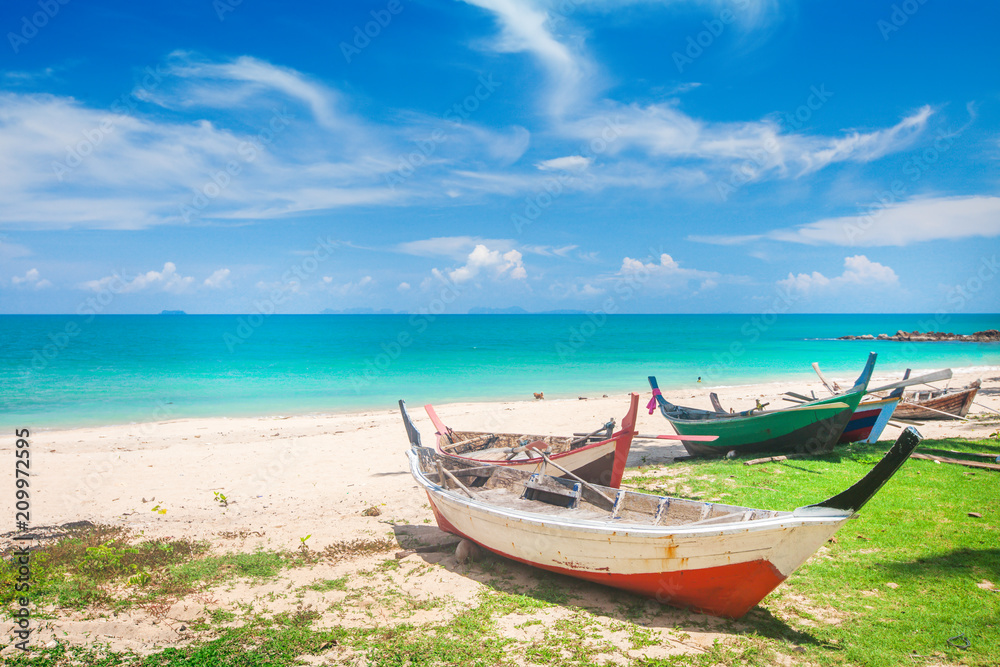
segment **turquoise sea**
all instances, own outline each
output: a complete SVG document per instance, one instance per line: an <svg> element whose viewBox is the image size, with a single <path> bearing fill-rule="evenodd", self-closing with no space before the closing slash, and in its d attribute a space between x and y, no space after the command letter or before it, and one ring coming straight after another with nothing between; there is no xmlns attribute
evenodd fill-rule
<svg viewBox="0 0 1000 667"><path fill-rule="evenodd" d="M999 315L949 315L945 322L930 315L575 315L208 315L0 316L0 426L38 429L146 421L197 416L270 415L394 408L399 397L414 403L530 398L540 390L550 399L649 389L645 377L654 373L665 390L789 379L790 390L813 378L810 363L817 360L828 375L852 377L861 370L869 350L879 353L876 375L912 368L1000 367L1000 344L920 343L830 340L840 335L936 329L964 333L1000 326Z"/></svg>

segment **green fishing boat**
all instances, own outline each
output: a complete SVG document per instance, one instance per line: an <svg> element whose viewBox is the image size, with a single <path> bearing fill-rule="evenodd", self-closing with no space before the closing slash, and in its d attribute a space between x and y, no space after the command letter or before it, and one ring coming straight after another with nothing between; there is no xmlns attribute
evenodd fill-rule
<svg viewBox="0 0 1000 667"><path fill-rule="evenodd" d="M836 444L865 393L872 374L877 354L871 353L863 371L852 388L845 392L826 398L775 411L768 411L757 408L740 412L711 411L674 405L663 397L653 376L648 377L654 395L647 406L651 415L657 406L679 435L717 435L718 439L711 442L681 440L689 455L703 457L722 457L732 450L738 454L764 452L816 452L830 450Z"/></svg>

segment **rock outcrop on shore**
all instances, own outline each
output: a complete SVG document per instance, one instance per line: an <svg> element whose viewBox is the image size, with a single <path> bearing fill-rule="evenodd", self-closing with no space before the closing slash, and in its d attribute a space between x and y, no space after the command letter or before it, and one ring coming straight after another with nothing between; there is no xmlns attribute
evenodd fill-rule
<svg viewBox="0 0 1000 667"><path fill-rule="evenodd" d="M902 341L923 342L946 341L975 342L1000 342L1000 331L993 329L967 334L959 334L929 331L924 334L918 331L908 332L900 330L891 336L883 333L876 336L868 334L856 336L850 335L838 337L837 340L881 340Z"/></svg>

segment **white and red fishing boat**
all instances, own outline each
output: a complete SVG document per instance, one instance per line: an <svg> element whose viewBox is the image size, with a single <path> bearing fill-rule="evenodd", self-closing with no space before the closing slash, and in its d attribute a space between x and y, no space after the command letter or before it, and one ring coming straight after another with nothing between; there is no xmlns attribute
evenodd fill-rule
<svg viewBox="0 0 1000 667"><path fill-rule="evenodd" d="M854 515L905 462L921 438L914 429L908 427L875 468L849 489L823 502L789 511L776 511L657 496L593 485L585 482L443 456L429 448L412 445L408 455L412 475L426 491L439 527L507 558L555 572L635 592L669 604L719 616L740 618L796 569ZM545 456L546 464L555 468L554 459Z"/></svg>

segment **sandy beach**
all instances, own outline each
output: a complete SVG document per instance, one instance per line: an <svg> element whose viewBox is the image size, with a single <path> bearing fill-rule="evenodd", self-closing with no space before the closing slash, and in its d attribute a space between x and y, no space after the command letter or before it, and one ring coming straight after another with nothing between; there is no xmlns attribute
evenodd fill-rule
<svg viewBox="0 0 1000 667"><path fill-rule="evenodd" d="M48 431L43 424L24 424L31 429L33 528L85 521L126 527L146 538L180 538L211 541L214 550L297 549L304 543L313 551L354 540L395 539L402 549L411 536L424 544L455 541L436 529L426 499L409 474L404 453L407 443L396 408L355 413L282 417L183 419L163 422ZM222 607L321 578L363 571L393 552L391 547L379 555L348 558L282 573L282 581L257 589L239 585L200 600L178 600L160 615L137 609L116 618L59 617L46 622L35 641L102 642L143 652L189 640L183 625L212 605ZM593 430L612 417L619 423L628 408L627 394L572 400L535 400L437 405L437 413L452 428L562 434ZM421 615L440 619L464 607L483 587L475 573L456 563L451 548L437 552L402 554L404 564L439 563L433 577L414 584L391 572L380 575L385 586L400 586L414 596L447 595L450 603ZM724 407L752 408L755 398L781 408L781 392L790 389L827 395L814 376L802 376L801 382L715 388ZM711 623L682 639L669 633L675 622L693 615L650 604L647 621L662 632L662 652L701 651L718 636ZM925 437L984 437L997 429L996 419L928 422L920 430ZM988 369L957 370L949 385L956 388L980 377L984 382L976 402L1000 411L1000 371ZM684 450L678 445L648 440L635 440L628 466L668 463ZM420 395L404 396L427 445L433 444L434 430L424 412ZM363 605L338 614L327 611L319 623L372 623ZM643 434L673 432L659 414L649 415L641 406L637 429ZM667 399L708 408L707 387L697 393L664 392ZM582 583L577 587L593 598L606 598L609 614L614 593ZM270 611L303 603L301 598L272 601ZM304 602L321 604L331 593L309 593ZM3 456L12 457L13 437L0 443ZM519 577L531 577L530 569L511 564ZM970 415L997 415L976 405ZM894 439L899 430L889 427L882 439ZM875 386L898 378L881 376L872 381ZM644 406L650 391L637 385ZM385 622L399 610L381 610ZM843 387L853 378L836 378ZM14 484L8 467L6 485Z"/></svg>

